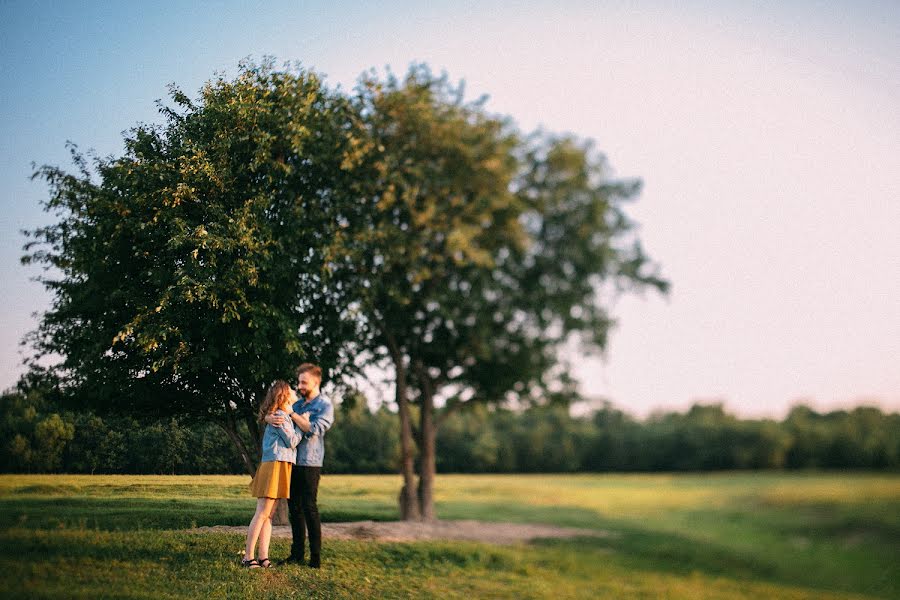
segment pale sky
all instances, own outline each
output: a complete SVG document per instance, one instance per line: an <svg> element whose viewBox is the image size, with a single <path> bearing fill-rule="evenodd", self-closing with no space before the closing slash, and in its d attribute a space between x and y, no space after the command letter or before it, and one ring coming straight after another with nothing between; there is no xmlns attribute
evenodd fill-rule
<svg viewBox="0 0 900 600"><path fill-rule="evenodd" d="M781 416L798 400L823 410L866 403L900 411L900 31L900 2L481 2L219 2L99 3L2 2L0 10L0 271L3 310L0 314L0 389L13 385L22 371L19 339L36 324L32 313L48 306L48 296L19 262L24 238L17 232L49 222L38 204L48 193L44 184L29 181L32 161L69 167L66 139L104 155L122 153L122 132L140 122L160 121L153 101L164 97L171 81L192 95L217 72L235 75L239 59L273 54L279 62L298 60L348 89L363 70L388 66L400 74L415 60L464 81L471 98L489 94L489 111L512 116L524 131L540 127L594 139L620 176L642 178L645 191L629 208L647 250L674 285L669 297L624 298L614 307L619 323L604 361L576 359L583 390L641 417L654 410L684 409L696 400L718 400L742 416Z"/></svg>

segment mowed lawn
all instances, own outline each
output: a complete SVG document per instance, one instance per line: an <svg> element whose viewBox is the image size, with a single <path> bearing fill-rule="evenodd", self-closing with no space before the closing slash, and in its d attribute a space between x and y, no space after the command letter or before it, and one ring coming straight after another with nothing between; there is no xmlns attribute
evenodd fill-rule
<svg viewBox="0 0 900 600"><path fill-rule="evenodd" d="M511 546L461 542L387 543L325 540L322 571L295 566L250 572L237 567L244 539L241 535L189 533L187 529L205 525L246 525L256 502L246 494L248 476L0 476L0 596L7 598L244 598L687 598L900 598L900 475L837 473L729 473L705 475L440 475L436 492L440 518L543 523L606 530L609 536L568 540L543 540ZM399 476L325 476L319 489L323 521L396 520ZM273 558L287 555L287 541L274 541Z"/></svg>

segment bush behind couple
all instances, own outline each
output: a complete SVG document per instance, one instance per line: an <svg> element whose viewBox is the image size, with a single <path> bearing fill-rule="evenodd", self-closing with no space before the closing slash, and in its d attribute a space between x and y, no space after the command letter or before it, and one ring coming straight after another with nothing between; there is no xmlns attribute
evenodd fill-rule
<svg viewBox="0 0 900 600"><path fill-rule="evenodd" d="M250 486L250 491L257 499L256 512L249 526L245 552L241 565L248 568L269 568L272 564L268 556L272 530L272 516L278 499L287 498L292 535L291 554L278 564L304 564L305 542L308 533L310 550L309 567L319 568L321 563L321 524L317 504L317 495L324 455L324 435L334 421L333 405L320 391L322 376L321 368L311 363L303 363L297 369L297 390L301 397L284 381L277 381L272 385L260 407L259 422L266 424L262 440L262 454L260 464Z"/></svg>

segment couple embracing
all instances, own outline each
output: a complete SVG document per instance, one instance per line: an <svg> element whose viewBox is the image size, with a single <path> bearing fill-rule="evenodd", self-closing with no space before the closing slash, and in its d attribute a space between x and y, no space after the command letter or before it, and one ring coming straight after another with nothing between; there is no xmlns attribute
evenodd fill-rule
<svg viewBox="0 0 900 600"><path fill-rule="evenodd" d="M287 498L292 534L291 554L279 564L292 563L303 564L307 531L309 538L310 552L309 567L319 568L321 563L321 525L317 504L318 487L324 455L324 435L333 423L334 415L332 403L320 393L322 374L321 368L311 363L304 363L297 368L297 394L286 381L277 381L272 385L260 407L260 423L266 423L262 441L262 455L260 464L250 486L250 491L258 500L255 514L250 524L242 566L249 568L268 568L272 564L268 556L272 530L272 516L278 499Z"/></svg>

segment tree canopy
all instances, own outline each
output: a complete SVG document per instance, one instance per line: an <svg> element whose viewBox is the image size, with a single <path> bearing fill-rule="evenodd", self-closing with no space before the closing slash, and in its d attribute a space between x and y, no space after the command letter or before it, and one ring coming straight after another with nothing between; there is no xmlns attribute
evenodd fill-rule
<svg viewBox="0 0 900 600"><path fill-rule="evenodd" d="M433 516L432 483L435 470L435 398L441 394L453 407L469 401L502 401L511 397L528 402L573 392L573 382L559 358L559 349L574 333L591 347L604 349L612 321L599 295L605 285L622 290L649 287L664 291L667 285L643 251L621 206L638 192L639 182L611 179L604 157L593 152L590 144L569 136L534 135L523 137L508 119L489 115L482 100L467 103L462 88L418 65L403 78L366 76L360 81L355 99L368 141L361 183L368 191L368 231L357 257L362 316L372 329L373 354L384 348L396 371L396 399L401 415L404 464L404 514L416 514L411 483L410 439L415 436L419 447L418 513L427 518ZM419 405L420 423L414 432L405 405L413 400Z"/></svg>
<svg viewBox="0 0 900 600"><path fill-rule="evenodd" d="M319 77L301 69L274 70L270 64L245 64L236 80L220 77L205 84L196 102L172 86L173 107L161 106L164 125L141 125L127 133L123 157L90 160L73 147L76 175L45 165L34 174L48 183L52 192L46 208L58 214L59 222L33 232L26 259L52 267L42 281L53 294L52 305L31 338L39 357L50 353L63 357L57 370L65 387L103 411L145 411L156 415L189 414L222 422L235 443L244 445L240 424L246 424L251 446L241 449L251 471L257 458L256 405L274 378L291 378L298 362L310 359L337 369L353 338L353 321L344 318L339 283L330 277L331 249L340 234L342 210L353 187L347 184L356 155L347 99L326 89Z"/></svg>

